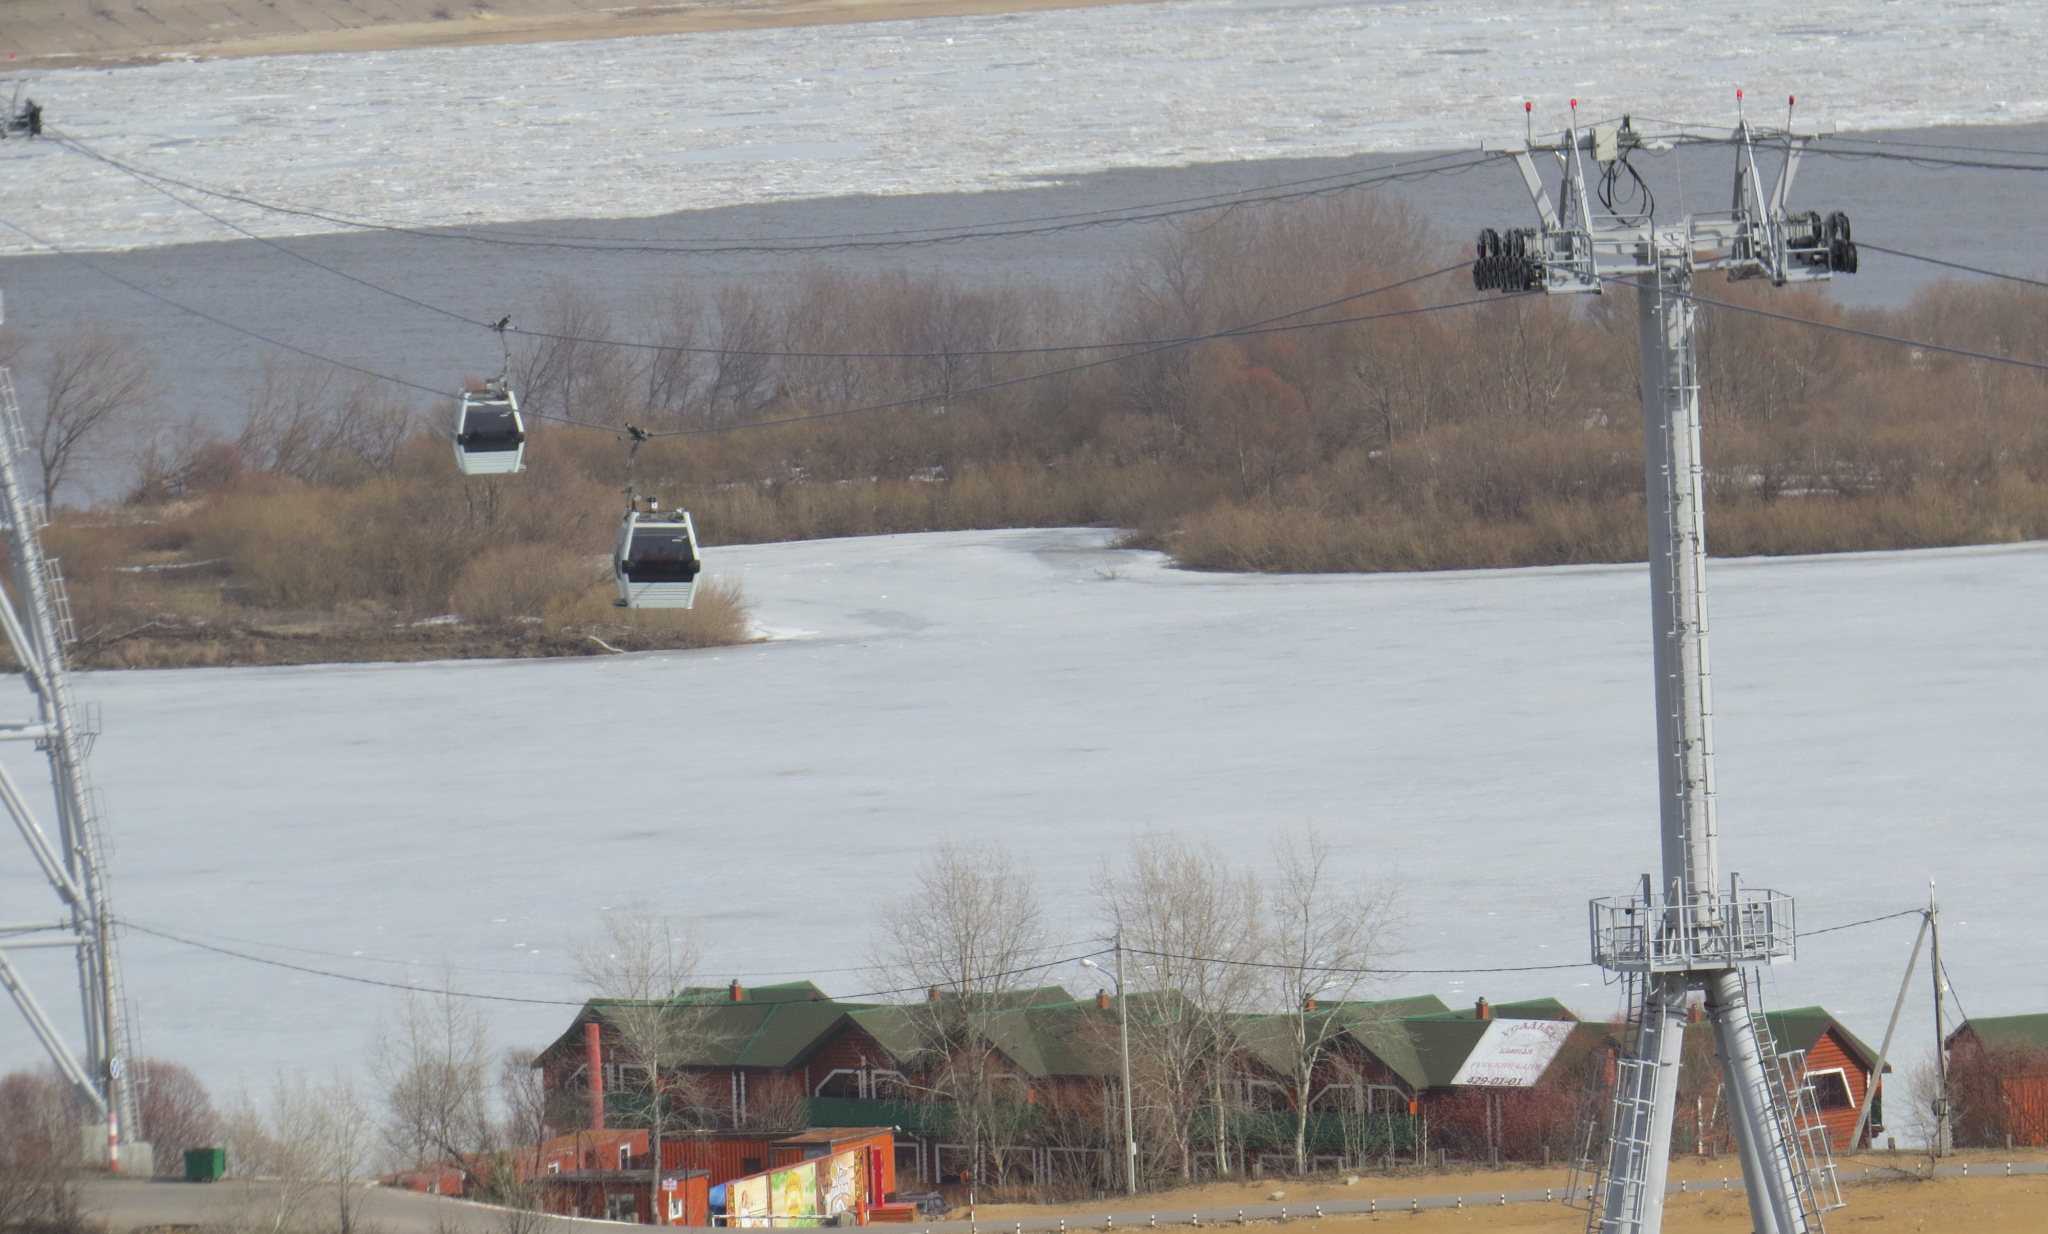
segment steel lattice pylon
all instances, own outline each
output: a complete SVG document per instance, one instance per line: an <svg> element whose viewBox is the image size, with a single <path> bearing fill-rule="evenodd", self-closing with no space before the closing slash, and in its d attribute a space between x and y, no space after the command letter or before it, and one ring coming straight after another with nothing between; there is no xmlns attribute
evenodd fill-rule
<svg viewBox="0 0 2048 1234"><path fill-rule="evenodd" d="M1636 289L1640 337L1660 789L1661 878L1645 874L1637 895L1591 902L1592 958L1633 982L1635 1010L1630 1054L1618 1064L1591 1202L1593 1234L1657 1234L1661 1226L1689 996L1700 990L1712 1025L1756 1234L1812 1234L1822 1229L1821 1212L1840 1205L1826 1133L1819 1130L1798 1057L1779 1057L1761 1015L1749 966L1792 957L1797 932L1790 898L1719 879L1713 779L1713 740L1694 276L1708 270L1781 284L1825 279L1857 267L1846 215L1793 214L1785 204L1810 132L1683 129L1652 142L1629 122L1581 129L1575 119L1559 142L1489 144L1517 161L1539 218L1537 227L1482 232L1473 275L1480 290L1598 294L1611 285ZM1645 183L1628 163L1634 150L1677 142L1724 142L1736 158L1732 209L1658 225ZM1781 174L1767 193L1756 168L1759 146L1783 150ZM1614 202L1623 172L1643 191L1638 214L1621 213ZM1555 206L1534 160L1539 153L1553 157L1561 180ZM1588 153L1601 181L1597 204L1587 185Z"/></svg>
<svg viewBox="0 0 2048 1234"><path fill-rule="evenodd" d="M56 560L43 555L40 533L48 518L28 477L20 408L10 372L0 366L0 526L12 571L0 600L0 628L35 699L38 713L34 719L0 720L0 740L29 740L48 758L55 811L55 838L46 832L4 767L0 767L0 800L56 897L51 919L0 923L0 980L56 1066L82 1100L105 1121L108 1166L119 1169L121 1126L135 1126L133 1096L125 1074L130 1043L114 942L114 916L106 887L95 800L84 766L95 730L70 692L67 648L72 639L68 605ZM9 953L50 947L75 948L84 1034L83 1055L71 1048L25 983Z"/></svg>

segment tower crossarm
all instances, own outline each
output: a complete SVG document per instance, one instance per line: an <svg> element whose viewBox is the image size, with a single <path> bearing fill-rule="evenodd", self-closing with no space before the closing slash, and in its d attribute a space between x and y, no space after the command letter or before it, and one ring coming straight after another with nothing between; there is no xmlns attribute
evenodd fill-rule
<svg viewBox="0 0 2048 1234"><path fill-rule="evenodd" d="M1478 290L1598 295L1608 283L1681 268L1687 273L1721 270L1731 280L1763 278L1775 285L1822 280L1857 269L1857 254L1846 212L1791 211L1788 203L1802 154L1816 134L1812 129L1761 130L1744 123L1728 130L1683 129L1668 135L1647 134L1626 117L1617 125L1572 126L1555 142L1488 142L1486 151L1512 157L1537 215L1535 226L1483 230L1478 238L1472 277ZM1630 160L1643 151L1668 151L1679 145L1725 144L1732 149L1735 166L1729 211L1693 214L1659 227L1646 191L1640 212L1618 211L1611 195L1588 185L1614 186L1622 175L1643 184ZM1779 152L1778 175L1768 186L1758 164ZM1554 199L1544 175L1547 169L1557 181Z"/></svg>

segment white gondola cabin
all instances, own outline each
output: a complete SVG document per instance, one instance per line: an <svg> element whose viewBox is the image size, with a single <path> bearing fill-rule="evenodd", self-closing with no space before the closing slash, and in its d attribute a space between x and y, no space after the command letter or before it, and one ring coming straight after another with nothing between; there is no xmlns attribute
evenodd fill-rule
<svg viewBox="0 0 2048 1234"><path fill-rule="evenodd" d="M525 432L515 393L494 383L484 391L466 391L461 394L454 436L454 447L460 470L467 475L516 473L524 470Z"/></svg>
<svg viewBox="0 0 2048 1234"><path fill-rule="evenodd" d="M635 509L623 521L615 555L615 572L620 594L617 605L632 608L692 608L697 578L702 566L693 524L687 511L652 512Z"/></svg>

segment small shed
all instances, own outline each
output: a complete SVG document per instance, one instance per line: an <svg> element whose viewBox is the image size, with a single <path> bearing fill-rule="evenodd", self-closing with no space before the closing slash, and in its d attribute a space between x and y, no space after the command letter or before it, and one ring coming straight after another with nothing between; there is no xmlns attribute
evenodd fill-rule
<svg viewBox="0 0 2048 1234"><path fill-rule="evenodd" d="M703 1170L663 1170L658 1203L650 1197L652 1178L644 1171L625 1172L602 1169L577 1169L538 1174L543 1210L556 1214L641 1224L701 1227L710 1226L709 1175Z"/></svg>
<svg viewBox="0 0 2048 1234"><path fill-rule="evenodd" d="M1949 1036L1950 1092L1956 1115L1955 1131L1958 1144L2003 1148L2008 1137L2013 1145L2048 1146L2048 1013L1969 1019Z"/></svg>

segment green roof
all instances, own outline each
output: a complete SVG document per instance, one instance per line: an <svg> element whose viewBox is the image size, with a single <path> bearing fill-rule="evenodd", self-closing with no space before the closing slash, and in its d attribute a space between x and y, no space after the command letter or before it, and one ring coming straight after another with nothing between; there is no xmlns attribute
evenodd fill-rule
<svg viewBox="0 0 2048 1234"><path fill-rule="evenodd" d="M1495 1019L1520 1019L1533 1020L1576 1021L1580 1018L1556 999L1548 997L1514 1002L1489 1004L1489 1017ZM1477 1020L1477 1005L1459 1009L1449 1009L1429 1014L1428 1018Z"/></svg>
<svg viewBox="0 0 2048 1234"><path fill-rule="evenodd" d="M785 997L756 1000L750 990L746 1001L732 1002L723 987L717 991L723 1002L687 996L664 1004L591 999L579 1013L569 1030L543 1051L537 1062L557 1053L581 1050L583 1026L594 1020L617 1024L621 1010L665 1006L675 1014L698 1018L685 1035L687 1052L673 1064L682 1066L787 1069L797 1066L822 1047L850 1012L869 1005L813 1000L802 992L817 990L807 982L769 988Z"/></svg>
<svg viewBox="0 0 2048 1234"><path fill-rule="evenodd" d="M1982 1045L1992 1048L2022 1046L2048 1048L2048 1014L2037 1013L2006 1016L1969 1019L1951 1035L1951 1040L1965 1031L1972 1032Z"/></svg>
<svg viewBox="0 0 2048 1234"><path fill-rule="evenodd" d="M1833 1029L1840 1037L1847 1051L1866 1070L1876 1065L1877 1052L1850 1031L1821 1006L1811 1006L1765 1012L1764 1019L1779 1052L1809 1051L1815 1047L1828 1030ZM1694 1031L1711 1032L1711 1021L1704 1020L1687 1026Z"/></svg>

